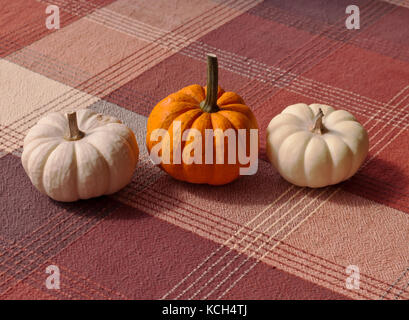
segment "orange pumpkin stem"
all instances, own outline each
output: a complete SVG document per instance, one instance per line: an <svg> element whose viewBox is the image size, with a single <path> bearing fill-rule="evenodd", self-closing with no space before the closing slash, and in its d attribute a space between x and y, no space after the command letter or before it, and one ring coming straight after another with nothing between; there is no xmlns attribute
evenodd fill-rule
<svg viewBox="0 0 409 320"><path fill-rule="evenodd" d="M325 128L322 122L322 119L324 115L322 110L320 107L319 110L313 121L314 121L314 124L311 129L311 132L315 133L320 134L324 133L325 129Z"/></svg>
<svg viewBox="0 0 409 320"><path fill-rule="evenodd" d="M79 140L84 137L85 133L80 130L78 126L76 112L72 112L67 114L69 129L68 135L65 138L66 140L73 141Z"/></svg>
<svg viewBox="0 0 409 320"><path fill-rule="evenodd" d="M205 100L200 103L200 108L205 112L211 113L216 112L220 110L219 106L217 105L218 91L218 64L216 55L212 54L207 54L207 91Z"/></svg>

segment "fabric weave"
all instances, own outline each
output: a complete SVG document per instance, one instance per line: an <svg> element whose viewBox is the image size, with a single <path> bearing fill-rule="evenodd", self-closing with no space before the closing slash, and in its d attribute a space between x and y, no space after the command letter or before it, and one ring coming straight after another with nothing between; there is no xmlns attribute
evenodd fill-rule
<svg viewBox="0 0 409 320"><path fill-rule="evenodd" d="M345 9L350 1L218 0L88 0L16 0L0 2L0 204L0 299L409 299L408 245L409 217L409 0L393 1L358 0L353 3L360 8L360 30L347 30ZM207 55L208 51L218 56L220 86L240 94L256 116L260 127L260 160L257 175L243 177L228 185L217 187L184 183L174 180L150 162L145 146L146 120L154 105L168 95L190 84L205 84ZM32 186L21 165L21 154L25 133L48 112L74 110L88 108L118 117L134 131L141 151L139 163L131 184L112 196L66 204L56 202L41 194ZM351 112L367 129L370 140L369 155L361 169L350 180L338 185L314 190L293 186L280 177L265 157L265 130L270 120L288 105L300 102L328 104ZM45 286L48 265L57 265L61 273L61 289L52 291ZM51 4L60 7L61 29L46 29L46 7ZM346 268L351 265L360 267L360 289L348 289Z"/></svg>

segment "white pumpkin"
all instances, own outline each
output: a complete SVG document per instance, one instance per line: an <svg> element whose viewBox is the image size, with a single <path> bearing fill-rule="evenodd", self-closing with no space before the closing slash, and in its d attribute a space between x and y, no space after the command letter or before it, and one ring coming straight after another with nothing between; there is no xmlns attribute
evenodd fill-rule
<svg viewBox="0 0 409 320"><path fill-rule="evenodd" d="M298 186L321 187L338 183L349 178L357 172L367 155L369 144L367 132L351 113L343 110L336 110L328 105L314 104L309 105L300 103L286 107L279 115L272 119L267 129L266 151L269 159L273 165L286 180Z"/></svg>
<svg viewBox="0 0 409 320"><path fill-rule="evenodd" d="M30 129L24 140L24 148L22 156L22 164L31 181L38 190L56 200L68 202L100 196L114 193L122 188L130 182L139 157L139 149L133 132L116 118L96 113L88 109L83 109L66 115L59 113L51 113L46 116Z"/></svg>

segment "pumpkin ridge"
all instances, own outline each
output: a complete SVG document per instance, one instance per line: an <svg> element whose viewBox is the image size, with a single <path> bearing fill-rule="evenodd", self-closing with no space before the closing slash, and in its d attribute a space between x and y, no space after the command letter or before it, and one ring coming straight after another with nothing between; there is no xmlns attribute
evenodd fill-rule
<svg viewBox="0 0 409 320"><path fill-rule="evenodd" d="M240 137L239 133L239 129L245 129L246 131L245 145L246 151L245 153L247 157L248 156L248 152L250 152L250 142L249 138L250 132L251 129L258 129L258 125L255 119L255 123L245 114L241 112L237 111L226 110L224 111L219 111L218 114L222 115L230 124L235 131L236 135L236 152L238 152L239 144L239 143L243 143L244 144ZM244 123L249 124L248 127L242 128L241 125L238 127L225 115L228 114L234 114L236 113L242 115L245 119ZM252 128L252 126L255 126L255 128ZM238 159L235 160L238 161Z"/></svg>
<svg viewBox="0 0 409 320"><path fill-rule="evenodd" d="M220 106L232 104L238 104L245 105L245 103L242 97L236 93L231 91L225 91L227 92L223 92L218 98L217 104Z"/></svg>
<svg viewBox="0 0 409 320"><path fill-rule="evenodd" d="M249 116L243 111L247 111L249 114L251 111L251 110L248 106L241 104L230 104L226 105L220 106L220 111L226 111L237 112L246 115L247 118ZM246 110L240 110L235 108L237 107L241 107L244 109L248 109Z"/></svg>
<svg viewBox="0 0 409 320"><path fill-rule="evenodd" d="M340 122L347 121L356 121L356 119L352 114L347 111L343 110L335 110L330 113L326 115L325 116L325 120L327 124L329 122L331 126L336 124ZM342 116L342 118L334 120L333 119L333 118L338 116L340 113Z"/></svg>
<svg viewBox="0 0 409 320"><path fill-rule="evenodd" d="M207 180L210 181L215 181L216 169L216 165L212 165L214 166L210 166L211 170L209 176L211 177ZM215 121L214 117L219 113L217 112L218 113L210 114L211 128L213 131L214 133L215 127L217 128L216 124L215 126ZM213 136L213 163L216 163L215 158L216 160L216 155L214 151L216 146L215 145L215 140Z"/></svg>
<svg viewBox="0 0 409 320"><path fill-rule="evenodd" d="M29 142L26 146L26 149L31 143L35 142L35 140L43 139L47 141L44 141L38 144L37 147L38 147L46 143L51 142L54 140L56 140L60 138L61 137L36 137L35 139ZM31 156L31 153L30 154Z"/></svg>
<svg viewBox="0 0 409 320"><path fill-rule="evenodd" d="M205 90L202 86L197 84L193 84L185 87L181 89L176 93L181 94L183 94L193 98L196 102L198 106L202 100L203 101L205 98ZM201 97L198 97L194 94L197 93L201 95ZM195 89L200 89L199 92L195 92Z"/></svg>
<svg viewBox="0 0 409 320"><path fill-rule="evenodd" d="M170 112L168 116L172 116L176 113L183 113L187 112L191 110L200 109L199 105L197 104L180 102L175 102L166 106L166 108L161 110L161 114L162 113L167 111L167 109L171 109L173 108L173 104L182 104L182 103L186 106L184 108L178 111L170 111Z"/></svg>
<svg viewBox="0 0 409 320"><path fill-rule="evenodd" d="M308 116L304 114L302 115L307 117L303 117L298 114L294 108L295 107L300 104L294 104L296 105L291 105L284 109L281 113L284 114L291 114L298 118L299 120L303 122L311 120L309 121L311 121L314 119L315 115L313 110L306 104L301 104L307 111L308 109Z"/></svg>
<svg viewBox="0 0 409 320"><path fill-rule="evenodd" d="M178 91L169 95L168 97L160 101L158 104L163 104L164 102L166 106L167 105L173 103L182 103L192 104L196 105L198 100L191 92L184 92L190 87L185 87ZM169 99L168 101L165 99Z"/></svg>
<svg viewBox="0 0 409 320"><path fill-rule="evenodd" d="M272 133L276 130L284 126L290 126L288 125L294 126L300 128L300 130L305 130L305 123L298 117L290 113L280 113L272 119L267 127L266 132L271 134ZM289 123L283 124L281 122L288 119L281 119L288 116L293 119L295 123L287 124Z"/></svg>
<svg viewBox="0 0 409 320"><path fill-rule="evenodd" d="M284 143L285 139L286 140L292 136L301 132L305 132L305 130L303 130L299 129L301 130L292 133L283 139L283 140L279 148L278 149L279 152L280 150L281 145ZM310 137L311 140L312 136L312 134Z"/></svg>
<svg viewBox="0 0 409 320"><path fill-rule="evenodd" d="M125 138L119 135L116 135L122 139L124 141L128 148L128 151L131 155L132 153L133 163L133 168L131 169L135 170L135 169L137 162L136 154L134 153L134 149L129 141ZM128 183L131 181L126 182ZM121 189L123 187L122 185ZM132 180L132 175L131 178Z"/></svg>
<svg viewBox="0 0 409 320"><path fill-rule="evenodd" d="M59 127L55 125L53 125L49 123L44 123L44 122L40 124L37 125L42 126L46 126L51 127L55 129L56 129L61 132L62 136L64 133L64 131ZM56 135L55 137L57 137Z"/></svg>
<svg viewBox="0 0 409 320"><path fill-rule="evenodd" d="M245 116L255 129L258 129L258 125L257 120L254 115L252 111L247 105L241 104L231 104L227 105L224 105L221 109L220 111L224 111L235 112L239 113ZM238 110L233 106L239 107L245 109L243 110Z"/></svg>
<svg viewBox="0 0 409 320"><path fill-rule="evenodd" d="M251 129L250 127L248 128L237 128L226 115L226 113L236 113L241 115L245 117L248 123L252 123L251 119L249 119L247 115L241 112L229 110L221 110L217 113L219 114L225 118L232 126L235 130L237 135L238 131L238 129Z"/></svg>
<svg viewBox="0 0 409 320"><path fill-rule="evenodd" d="M48 150L46 155L44 155L43 159L43 163L40 167L41 175L41 179L38 180L41 182L41 185L39 189L43 190L44 193L46 193L45 191L44 184L43 179L44 181L44 170L46 163L48 160L50 156L57 148L60 144L61 143L56 142L54 146L53 146ZM35 150L33 149L28 156L27 160L27 164L28 164L33 151ZM28 167L27 168L28 174L30 171ZM29 174L30 179L31 181L31 177ZM37 145L36 149L38 147Z"/></svg>
<svg viewBox="0 0 409 320"><path fill-rule="evenodd" d="M173 128L172 126L175 121L180 121L182 125L181 128L181 136L180 147L181 157L183 154L183 150L185 146L186 142L182 140L185 130L189 130L194 121L203 113L198 107L197 109L193 109L186 112L180 115L172 121L171 125L167 128L167 133L171 138L171 142L173 139ZM174 147L172 142L172 147L170 151L170 155L171 165L174 165L170 167L178 172L181 176L181 180L188 181L185 173L183 169L183 159L181 159L181 164L173 164L173 149ZM186 113L195 111L191 118L185 119L183 121L179 118L186 115ZM168 171L164 168L163 168L166 172ZM159 143L158 141L154 143Z"/></svg>
<svg viewBox="0 0 409 320"><path fill-rule="evenodd" d="M89 118L90 119L95 118L95 122L91 128L87 128L86 123L88 126L88 127L93 123L89 120L84 123L86 124L83 124L83 130L89 131L90 130L94 130L100 128L102 128L108 125L115 124L119 124L119 125L123 124L120 120L112 117L110 119L114 121L105 122L99 121L97 117L100 115L98 114L96 114Z"/></svg>
<svg viewBox="0 0 409 320"><path fill-rule="evenodd" d="M334 184L335 179L334 174L334 159L332 155L331 151L326 140L324 139L322 139L323 142L327 153L329 157L330 163L331 180L331 184Z"/></svg>
<svg viewBox="0 0 409 320"><path fill-rule="evenodd" d="M283 110L282 114L287 114L292 115L298 119L298 120L302 122L307 122L305 121L310 120L311 120L312 122L313 118L309 119L302 118L301 116L295 115L294 113L288 112L284 112Z"/></svg>
<svg viewBox="0 0 409 320"><path fill-rule="evenodd" d="M77 111L77 116L78 128L81 130L86 130L86 131L94 129L95 128L90 127L89 123L92 123L97 116L98 114L95 112L89 109L82 109Z"/></svg>
<svg viewBox="0 0 409 320"><path fill-rule="evenodd" d="M226 104L220 105L220 108L223 110L230 110L226 108L231 108L233 106L239 106L247 108L249 111L250 109L247 105L240 103L228 103L230 104ZM241 110L237 110L231 109L233 111L241 112L239 111Z"/></svg>
<svg viewBox="0 0 409 320"><path fill-rule="evenodd" d="M224 114L219 111L220 112L217 112L218 115L222 117L228 122L232 129L234 129L234 130L237 136L238 130L234 125ZM212 118L212 126L214 130L213 120Z"/></svg>
<svg viewBox="0 0 409 320"><path fill-rule="evenodd" d="M46 160L44 161L44 165L42 167L42 171L41 169L42 175L41 182L43 189L44 190L45 190L44 185L44 178L45 168L51 156L59 147L64 145L65 144L71 144L74 142L70 141L64 141L64 142L57 144L57 146L46 156ZM50 193L46 191L46 194Z"/></svg>
<svg viewBox="0 0 409 320"><path fill-rule="evenodd" d="M48 154L44 157L44 161L42 166L40 167L42 168L41 173L42 171L41 185L43 189L44 190L45 190L44 185L44 174L45 170L44 169L52 153L54 153L61 144L60 142L60 144L56 144L54 147L49 150Z"/></svg>
<svg viewBox="0 0 409 320"><path fill-rule="evenodd" d="M205 161L205 155L203 152L206 143L204 134L203 136L202 134L202 163L200 164L193 163L191 164L186 164L182 160L182 164L183 168L182 169L184 173L184 177L186 177L186 174L191 166L199 166L203 168L205 168L202 166L206 166ZM211 118L211 114L206 112L202 112L193 122L190 126L190 129L197 129L195 130L201 131L196 126L200 121L204 121L205 120L200 118L204 117L208 117L208 118L210 122L210 127L203 128L205 129L203 130L210 129L211 129L212 125ZM183 151L186 146L193 142L187 141L185 141L184 144L182 151L182 157L183 155Z"/></svg>
<svg viewBox="0 0 409 320"><path fill-rule="evenodd" d="M130 153L134 156L133 159L134 157L134 161L136 164L136 159L135 154L133 148L131 144L127 139L122 136L118 134L117 135L118 137L125 142L125 143L128 147L128 149L132 152Z"/></svg>
<svg viewBox="0 0 409 320"><path fill-rule="evenodd" d="M354 156L355 154L352 149L348 142L346 140L344 136L340 134L338 136L343 142L346 146L351 154ZM346 177L349 177L351 172L354 167L354 161L355 160L351 161L351 164L347 174Z"/></svg>
<svg viewBox="0 0 409 320"><path fill-rule="evenodd" d="M134 134L131 129L127 128L121 121L121 123L115 122L110 122L95 128L89 131L88 130L88 134L98 133L99 132L103 132L110 127L113 126L125 129L127 131L127 135L131 140L135 140L132 142L130 141L126 138L116 132L117 135L127 142L130 147L132 151L132 153L135 157L135 159L138 159L139 153L139 149ZM136 150L133 146L133 144L135 144Z"/></svg>
<svg viewBox="0 0 409 320"><path fill-rule="evenodd" d="M270 129L269 128L269 133L273 133L278 130L276 129L281 129L291 127L289 128L294 128L298 131L295 132L303 131L301 132L305 132L306 130L297 124L291 123L289 124L279 124L281 125L274 128Z"/></svg>
<svg viewBox="0 0 409 320"><path fill-rule="evenodd" d="M79 174L77 158L77 152L76 143L73 143L73 154L72 163L75 164L75 174L73 173L74 177L75 175L75 180L77 199L81 199L81 197L79 193L80 188L79 187L79 180L78 176Z"/></svg>
<svg viewBox="0 0 409 320"><path fill-rule="evenodd" d="M96 112L90 109L84 108L86 109L80 109L76 111L76 115L77 119L78 127L80 127L84 128L84 123L88 121L89 118L93 117L96 113Z"/></svg>
<svg viewBox="0 0 409 320"><path fill-rule="evenodd" d="M280 160L280 152L286 140L287 140L292 136L296 134L303 133L305 132L303 130L299 130L299 131L293 133L288 136L284 139L282 141L280 145L277 149L276 153L277 157L277 161L279 164ZM308 140L305 144L302 151L303 155L301 158L303 163L302 164L304 175L304 181L307 182L307 179L305 173L305 151L307 146L311 139L312 135L311 135ZM308 184L304 184L304 186L306 185Z"/></svg>
<svg viewBox="0 0 409 320"><path fill-rule="evenodd" d="M359 122L355 120L342 120L340 121L335 123L331 125L331 128L335 127L340 124L342 124L348 122L355 124L358 124L359 126ZM332 130L337 132L337 130L332 129Z"/></svg>
<svg viewBox="0 0 409 320"><path fill-rule="evenodd" d="M211 115L212 126L213 130L221 129L224 133L227 130L231 129L235 132L236 154L236 163L232 164L228 164L228 154L225 153L224 171L221 172L220 169L222 165L215 162L212 168L212 174L211 178L207 183L211 185L216 185L225 184L227 180L230 182L236 179L240 174L239 172L240 164L238 161L238 149L237 145L238 137L238 133L237 129L230 120L218 112ZM221 177L224 178L229 178L223 182L220 182ZM217 161L216 157L216 153L214 153L214 160ZM225 148L228 148L228 144L225 144ZM216 147L216 143L214 143L214 148Z"/></svg>
<svg viewBox="0 0 409 320"><path fill-rule="evenodd" d="M226 118L219 112L215 112L217 113L210 114L211 123L213 132L218 129L225 131L225 129L223 128L218 127L215 122L216 121L215 117L219 116L226 120L229 126L235 131L235 132L237 136L237 131L236 129L227 118ZM213 158L214 165L210 167L212 168L211 175L211 179L207 180L210 181L207 183L212 184L212 182L217 181L217 176L216 178L217 170L216 158L216 154L214 151ZM215 141L214 140L213 143L213 147L215 151L216 145Z"/></svg>
<svg viewBox="0 0 409 320"><path fill-rule="evenodd" d="M85 143L89 145L96 150L96 151L100 157L103 161L106 166L107 170L109 174L107 175L108 179L107 179L108 181L106 189L103 193L105 195L108 193L109 187L111 183L111 172L109 164L106 158L105 157L94 144L88 141L85 141Z"/></svg>
<svg viewBox="0 0 409 320"><path fill-rule="evenodd" d="M158 129L163 129L168 131L173 122L178 117L183 114L191 110L200 109L194 105L190 105L193 107L188 108L184 108L175 112L171 112L167 115L165 119L161 118L160 114L163 114L164 110L161 110L161 106L157 105L152 112L149 117L147 123L147 127L146 144L149 151L158 141L151 142L150 139L153 130ZM165 108L169 108L173 104L169 104L171 105L165 106ZM156 112L158 112L158 119L156 119ZM156 124L159 123L159 125Z"/></svg>
<svg viewBox="0 0 409 320"><path fill-rule="evenodd" d="M39 119L39 120L36 125L47 125L55 127L64 132L65 127L67 126L68 129L68 127L67 120L65 116L60 113L56 112L51 112L53 113L48 114L43 118ZM53 118L54 116L60 119L57 119L59 120ZM60 126L63 125L63 128Z"/></svg>
<svg viewBox="0 0 409 320"><path fill-rule="evenodd" d="M350 149L353 155L355 154L353 151L353 150L347 141L349 137L342 132L333 127L335 127L340 124L347 122L349 122L355 125L360 126L359 122L358 121L348 120L346 121L341 121L337 123L332 125L330 129L331 133L338 135Z"/></svg>
<svg viewBox="0 0 409 320"><path fill-rule="evenodd" d="M198 107L198 103L194 101L187 101L181 98L175 98L162 101L156 104L154 108L152 109L152 113L159 112L163 112L168 110L171 111L173 110L175 105L184 105L188 107ZM188 97L190 96L184 95Z"/></svg>
<svg viewBox="0 0 409 320"><path fill-rule="evenodd" d="M133 151L133 148L130 142L124 137L118 134L115 135L120 138L123 142L124 141L133 156L135 164L137 162L136 155ZM102 130L98 130L97 132L100 132L107 133ZM95 146L88 141L88 143L96 148ZM101 156L104 156L101 154L100 152ZM106 160L105 157L104 159ZM97 151L99 151L98 149ZM95 134L95 131L94 132Z"/></svg>
<svg viewBox="0 0 409 320"><path fill-rule="evenodd" d="M198 108L199 109L193 109L186 112L180 115L172 121L172 123L167 130L169 135L173 137L173 132L169 132L170 128L171 129L173 122L177 121L181 121L181 123L185 123L185 129L181 132L181 136L182 138L185 131L186 130L190 129L195 120L200 117L203 113L203 111L202 110ZM184 115L188 112L190 112L191 111L195 111L196 113L197 114L193 114L192 117L187 120L184 121L178 120L178 118ZM182 152L186 143L187 142L182 140L181 143L181 152ZM172 145L172 149L173 151L173 147Z"/></svg>
<svg viewBox="0 0 409 320"><path fill-rule="evenodd" d="M134 134L132 130L130 133L131 137L130 137L134 143L131 143L136 145L134 147L131 145L133 153L134 153L135 159L135 168L139 158L139 147Z"/></svg>
<svg viewBox="0 0 409 320"><path fill-rule="evenodd" d="M308 145L310 144L313 139L313 138L312 134L308 139L308 140L305 144L302 151L301 152L303 156L301 157L303 162L302 165L303 169L302 171L304 174L305 185L308 186L310 185L310 180L307 175L306 160L305 162L306 152L307 148L308 150Z"/></svg>
<svg viewBox="0 0 409 320"><path fill-rule="evenodd" d="M353 156L353 153L349 145L346 143L345 142L339 134L331 134L334 136L343 144L345 145L346 149L347 149L350 156ZM350 174L353 168L353 161L350 161L349 163L349 167L347 171L347 173L342 179L342 181L346 179ZM327 144L328 146L328 143Z"/></svg>
<svg viewBox="0 0 409 320"><path fill-rule="evenodd" d="M187 124L185 128L181 133L182 137L183 135L185 130L186 130L190 129L192 125L203 113L203 111L199 109L198 109L196 114L195 114L189 119L188 120L188 126ZM178 120L179 117L190 111L190 110L180 115L172 121L172 123L175 121L179 121L183 122L180 120ZM181 143L181 149L182 151L184 147L186 143L187 142L182 140ZM171 126L168 126L170 127L166 130L169 132ZM194 108L193 110L195 110ZM169 134L171 134L170 132Z"/></svg>
<svg viewBox="0 0 409 320"><path fill-rule="evenodd" d="M160 121L161 128L165 129L167 130L171 124L176 118L182 114L191 110L198 109L199 109L198 105L191 104L187 104L185 108L181 108L181 109L177 111L173 111L171 110L174 105L175 104L180 104L177 102L173 102L165 106L159 106L158 110L153 110L150 116L156 117L156 111L160 114L162 114L169 110L170 110L170 111L164 119L159 118L157 121ZM169 122L169 126L167 127L163 127L162 124ZM150 124L153 121L151 118L151 121L148 121L148 127Z"/></svg>
<svg viewBox="0 0 409 320"><path fill-rule="evenodd" d="M271 163L273 163L273 158L275 163L277 164L279 150L285 139L293 134L299 133L300 132L304 132L305 130L298 127L294 124L282 124L273 128L269 125L267 129L266 136L266 151L267 155L269 158ZM291 131L284 139L280 139L282 140L278 142L275 136L279 130L283 130L285 127ZM276 148L271 148L271 143L272 145L275 140L277 144Z"/></svg>

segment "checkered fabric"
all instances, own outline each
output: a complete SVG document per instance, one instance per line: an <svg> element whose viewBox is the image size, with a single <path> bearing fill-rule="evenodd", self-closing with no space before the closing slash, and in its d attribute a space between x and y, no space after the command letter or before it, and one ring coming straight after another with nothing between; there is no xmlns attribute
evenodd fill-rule
<svg viewBox="0 0 409 320"><path fill-rule="evenodd" d="M354 0L360 11L360 30L347 30L345 9L352 1L296 0L116 0L0 0L0 299L409 299L409 273L409 1ZM218 55L220 85L227 90L239 93L257 117L260 129L260 160L257 175L241 177L229 185L217 187L184 183L173 179L149 161L145 144L146 120L154 105L163 98L189 84L204 84L206 80L206 55L209 51ZM134 131L141 150L141 156L132 182L117 194L73 203L59 203L38 192L31 184L21 165L22 143L28 129L48 112L88 108L118 117ZM347 182L320 189L299 188L285 182L265 158L265 130L270 120L286 106L298 102L327 104L351 112L367 129L370 140L369 155L359 172ZM45 284L48 265L59 266L62 285L59 290L49 290ZM46 29L47 7L50 3L60 8L61 29ZM359 268L359 288L349 289L347 268L350 264Z"/></svg>

